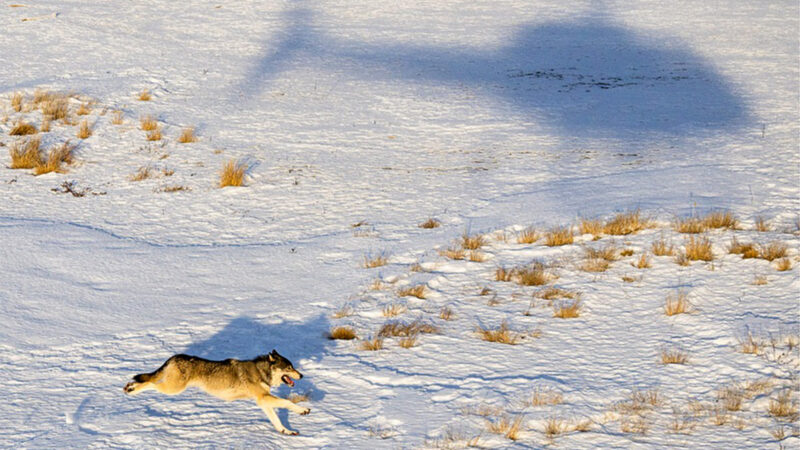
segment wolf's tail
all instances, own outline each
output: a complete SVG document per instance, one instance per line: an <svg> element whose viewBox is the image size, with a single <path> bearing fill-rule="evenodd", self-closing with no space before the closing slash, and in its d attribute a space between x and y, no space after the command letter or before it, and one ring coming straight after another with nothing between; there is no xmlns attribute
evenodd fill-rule
<svg viewBox="0 0 800 450"><path fill-rule="evenodd" d="M170 358L160 367L156 370L150 373L145 373L136 375L132 378L136 382L142 383L151 381L156 382L161 378L163 372L167 365L171 363L174 359L184 355L177 355Z"/></svg>

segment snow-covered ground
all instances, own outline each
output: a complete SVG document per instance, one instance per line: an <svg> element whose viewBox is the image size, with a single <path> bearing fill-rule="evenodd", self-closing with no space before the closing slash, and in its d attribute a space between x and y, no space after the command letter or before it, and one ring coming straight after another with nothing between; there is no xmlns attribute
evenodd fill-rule
<svg viewBox="0 0 800 450"><path fill-rule="evenodd" d="M41 1L0 4L0 340L0 445L11 447L247 447L411 448L475 444L487 447L788 447L800 445L796 417L775 418L767 409L784 392L798 402L800 151L800 6L795 2L672 2L552 1L376 2L140 2ZM127 398L120 388L136 373L153 370L175 352L214 358L252 358L274 348L291 359L306 376L292 391L309 394L310 416L280 415L300 436L278 435L254 403L226 403L191 389L175 398L150 392ZM67 140L79 146L63 174L10 169L11 128L22 120L41 127L42 113L31 106L36 89L71 93L72 123L87 119L93 136L78 140L75 126L55 121L40 140L45 151ZM681 249L690 238L670 226L676 217L702 216L713 210L730 210L741 220L740 230L708 230L716 260L681 266L671 256L652 256L651 244L663 238ZM554 226L571 224L639 209L655 226L629 236L578 235L572 245L517 244L516 233L532 225L541 235ZM550 266L552 287L580 293L583 307L579 318L556 319L540 288L495 280L497 267L520 267L535 260ZM360 349L388 321L418 319L439 328L406 350L391 336L377 352ZM784 243L791 270L777 271L778 262L727 253L733 237L744 243ZM464 234L484 234L483 262L450 259L440 254ZM218 171L232 157L249 165L246 187L219 189ZM585 250L614 244L618 259L604 272L583 271ZM514 346L482 341L475 330L498 327L503 321L523 338ZM666 317L665 298L685 291L695 311ZM148 142L138 123L144 115L157 116L165 138ZM516 442L488 429L504 417L522 421ZM733 386L743 393L742 407L727 411L717 393ZM330 341L325 335L334 326L353 326L360 340ZM675 348L689 355L687 364L661 364L660 353ZM630 406L631 393L659 393L656 405ZM526 403L535 391L562 397L554 406ZM742 354L740 342L751 335L765 347L757 354ZM177 137L184 126L195 126L199 141L181 145ZM426 298L400 297L399 289L424 284ZM388 264L366 270L363 260L388 255ZM562 423L569 431L547 437L546 423ZM153 178L131 181L140 167L152 167ZM442 222L437 229L417 227L429 217ZM25 96L19 113L10 100L17 91ZM754 230L758 217L768 220L770 231ZM652 268L633 267L648 252ZM83 102L91 107L88 116L73 116ZM83 197L62 192L67 181ZM123 124L113 124L114 111L123 111ZM149 102L136 99L144 89L153 95ZM399 316L383 317L394 304Z"/></svg>

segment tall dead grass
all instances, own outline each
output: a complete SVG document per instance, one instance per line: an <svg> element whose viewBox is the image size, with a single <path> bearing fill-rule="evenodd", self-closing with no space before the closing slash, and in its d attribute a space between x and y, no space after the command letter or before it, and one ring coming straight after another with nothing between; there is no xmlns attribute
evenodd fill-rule
<svg viewBox="0 0 800 450"><path fill-rule="evenodd" d="M706 236L689 236L689 239L684 244L684 253L689 260L694 261L700 260L705 261L710 261L714 260L711 241Z"/></svg>
<svg viewBox="0 0 800 450"><path fill-rule="evenodd" d="M671 316L686 313L690 313L693 309L691 304L688 299L688 293L682 290L678 290L677 292L667 295L664 307L664 311L667 316Z"/></svg>
<svg viewBox="0 0 800 450"><path fill-rule="evenodd" d="M181 133L178 139L178 143L192 143L198 141L193 127L187 127L182 129Z"/></svg>
<svg viewBox="0 0 800 450"><path fill-rule="evenodd" d="M557 246L561 246L571 244L574 242L574 235L571 226L566 226L564 227L555 227L548 231L545 235L545 245L552 247Z"/></svg>
<svg viewBox="0 0 800 450"><path fill-rule="evenodd" d="M37 127L33 125L22 121L18 121L12 128L9 132L9 135L16 136L22 136L35 134L38 132Z"/></svg>
<svg viewBox="0 0 800 450"><path fill-rule="evenodd" d="M9 152L11 159L11 163L9 167L12 169L32 169L41 163L40 148L40 136L34 136L29 138L14 141L9 147Z"/></svg>
<svg viewBox="0 0 800 450"><path fill-rule="evenodd" d="M219 186L221 188L232 186L233 187L239 187L244 185L245 176L248 166L244 163L234 159L230 159L224 164L220 173Z"/></svg>
<svg viewBox="0 0 800 450"><path fill-rule="evenodd" d="M476 326L476 332L480 338L486 341L511 345L515 345L522 337L520 333L515 332L510 329L507 321L503 321L497 328L485 328L480 325Z"/></svg>
<svg viewBox="0 0 800 450"><path fill-rule="evenodd" d="M34 175L40 175L52 172L62 172L62 163L71 164L73 161L73 153L74 147L70 146L69 142L65 142L59 146L53 147L48 153L47 157L39 162L34 169Z"/></svg>
<svg viewBox="0 0 800 450"><path fill-rule="evenodd" d="M643 218L639 210L634 211L619 213L605 223L603 230L604 233L610 235L625 235L634 234L649 227L651 223L649 219Z"/></svg>

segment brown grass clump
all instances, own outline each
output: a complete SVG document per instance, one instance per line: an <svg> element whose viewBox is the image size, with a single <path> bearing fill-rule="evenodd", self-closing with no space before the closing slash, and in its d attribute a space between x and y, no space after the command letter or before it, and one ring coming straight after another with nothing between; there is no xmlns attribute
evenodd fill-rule
<svg viewBox="0 0 800 450"><path fill-rule="evenodd" d="M162 134L161 129L157 127L155 130L148 131L146 135L147 140L150 141L160 141L162 138Z"/></svg>
<svg viewBox="0 0 800 450"><path fill-rule="evenodd" d="M606 223L603 228L604 233L610 235L625 235L634 234L650 226L650 221L641 217L640 210L630 212L620 213Z"/></svg>
<svg viewBox="0 0 800 450"><path fill-rule="evenodd" d="M674 225L675 230L681 233L696 234L704 232L708 229L705 222L702 218L694 217L682 218L676 218Z"/></svg>
<svg viewBox="0 0 800 450"><path fill-rule="evenodd" d="M44 116L42 120L42 122L40 126L40 131L43 132L50 132L51 130L51 121L49 117L48 116Z"/></svg>
<svg viewBox="0 0 800 450"><path fill-rule="evenodd" d="M418 338L416 337L418 336L411 336L407 337L403 337L398 340L398 345L403 348L410 348L414 347L417 343Z"/></svg>
<svg viewBox="0 0 800 450"><path fill-rule="evenodd" d="M543 432L548 438L552 438L561 434L566 431L566 423L561 419L555 417L551 417L546 419Z"/></svg>
<svg viewBox="0 0 800 450"><path fill-rule="evenodd" d="M730 229L736 229L739 224L738 219L729 211L713 211L704 217L703 220L704 225L708 228L715 229L723 228Z"/></svg>
<svg viewBox="0 0 800 450"><path fill-rule="evenodd" d="M440 330L437 326L417 320L410 322L408 322L397 320L388 321L380 328L378 335L380 337L409 337L416 336L420 334L434 334L439 332Z"/></svg>
<svg viewBox="0 0 800 450"><path fill-rule="evenodd" d="M498 267L495 272L495 281L501 281L506 282L511 281L513 274L514 276L514 269L509 269L502 267Z"/></svg>
<svg viewBox="0 0 800 450"><path fill-rule="evenodd" d="M197 137L194 133L194 127L187 127L182 129L181 133L178 139L178 143L192 143L197 141Z"/></svg>
<svg viewBox="0 0 800 450"><path fill-rule="evenodd" d="M489 342L494 342L511 345L515 345L521 338L520 334L510 330L507 321L503 321L498 328L493 329L491 328L484 328L479 325L475 330L482 339Z"/></svg>
<svg viewBox="0 0 800 450"><path fill-rule="evenodd" d="M739 338L739 347L741 352L747 354L752 354L757 355L761 353L767 344L761 339L755 336L748 332L746 336Z"/></svg>
<svg viewBox="0 0 800 450"><path fill-rule="evenodd" d="M675 261L678 265L683 266L689 266L691 263L690 259L687 256L685 252L681 251L675 255Z"/></svg>
<svg viewBox="0 0 800 450"><path fill-rule="evenodd" d="M717 391L717 400L720 405L728 411L737 411L741 410L742 405L745 393L742 389L734 386L728 386Z"/></svg>
<svg viewBox="0 0 800 450"><path fill-rule="evenodd" d="M150 101L152 97L151 96L151 95L147 89L143 89L138 96L138 100L143 101Z"/></svg>
<svg viewBox="0 0 800 450"><path fill-rule="evenodd" d="M124 115L123 111L119 110L115 110L112 115L111 123L115 125L120 125L124 123Z"/></svg>
<svg viewBox="0 0 800 450"><path fill-rule="evenodd" d="M787 245L778 241L774 241L766 245L759 245L758 248L759 258L764 259L768 261L772 261L781 258L785 257L788 249Z"/></svg>
<svg viewBox="0 0 800 450"><path fill-rule="evenodd" d="M152 131L158 129L158 122L153 116L147 115L140 118L140 129L143 131Z"/></svg>
<svg viewBox="0 0 800 450"><path fill-rule="evenodd" d="M48 117L52 120L61 120L65 122L68 120L69 112L69 99L65 96L55 96L50 99L37 103L44 117Z"/></svg>
<svg viewBox="0 0 800 450"><path fill-rule="evenodd" d="M373 257L368 256L364 256L361 264L363 268L374 268L384 266L388 263L388 256L384 255L385 254L381 254Z"/></svg>
<svg viewBox="0 0 800 450"><path fill-rule="evenodd" d="M572 291L568 291L563 289L553 287L549 287L540 290L534 294L536 297L541 298L546 300L563 299L571 299L575 300L580 298L581 294L577 292Z"/></svg>
<svg viewBox="0 0 800 450"><path fill-rule="evenodd" d="M81 116L88 115L91 113L91 109L87 103L82 103L75 112L77 115Z"/></svg>
<svg viewBox="0 0 800 450"><path fill-rule="evenodd" d="M61 145L53 148L50 150L46 159L40 161L36 166L33 173L38 176L39 175L52 172L62 172L61 164L65 163L69 164L73 162L73 158L72 153L75 147L71 147L67 141Z"/></svg>
<svg viewBox="0 0 800 450"><path fill-rule="evenodd" d="M664 311L667 316L671 316L684 313L690 313L692 310L692 306L688 299L688 294L682 290L678 290L676 293L667 295L664 307Z"/></svg>
<svg viewBox="0 0 800 450"><path fill-rule="evenodd" d="M345 304L347 305L344 305L333 313L331 315L332 318L338 319L351 316L354 312L354 310L352 306Z"/></svg>
<svg viewBox="0 0 800 450"><path fill-rule="evenodd" d="M36 134L38 130L34 125L21 121L16 123L14 127L9 131L9 135L20 136Z"/></svg>
<svg viewBox="0 0 800 450"><path fill-rule="evenodd" d="M598 236L603 233L604 226L603 225L603 221L599 219L594 219L580 218L579 223L579 232L582 234L591 234L595 236Z"/></svg>
<svg viewBox="0 0 800 450"><path fill-rule="evenodd" d="M383 340L379 337L376 337L360 341L359 347L361 350L372 351L376 351L384 348L383 345Z"/></svg>
<svg viewBox="0 0 800 450"><path fill-rule="evenodd" d="M411 286L399 289L397 292L397 296L403 297L412 296L421 299L425 299L425 285L421 284L419 285Z"/></svg>
<svg viewBox="0 0 800 450"><path fill-rule="evenodd" d="M620 256L623 257L627 257L631 256L636 252L632 249L625 249L621 251L620 252Z"/></svg>
<svg viewBox="0 0 800 450"><path fill-rule="evenodd" d="M644 435L649 431L650 426L645 417L636 415L631 417L625 417L620 420L620 430L625 433L634 433Z"/></svg>
<svg viewBox="0 0 800 450"><path fill-rule="evenodd" d="M651 262L649 257L647 253L642 253L642 254L639 259L633 266L639 269L644 269L652 267L651 266Z"/></svg>
<svg viewBox="0 0 800 450"><path fill-rule="evenodd" d="M86 119L84 119L84 120L80 122L79 128L76 134L77 137L81 139L85 139L91 136L92 132Z"/></svg>
<svg viewBox="0 0 800 450"><path fill-rule="evenodd" d="M760 232L766 232L771 230L771 226L768 220L762 216L758 216L755 220L755 225L754 223L755 230L759 231Z"/></svg>
<svg viewBox="0 0 800 450"><path fill-rule="evenodd" d="M466 256L466 252L462 248L456 247L452 247L443 250L439 250L439 254L453 260L463 260Z"/></svg>
<svg viewBox="0 0 800 450"><path fill-rule="evenodd" d="M585 257L588 259L602 259L609 262L618 260L619 258L618 250L614 244L609 244L601 248L597 248L585 247Z"/></svg>
<svg viewBox="0 0 800 450"><path fill-rule="evenodd" d="M571 244L574 242L574 235L571 227L567 226L568 227L557 227L553 228L545 234L545 245L552 247L555 246L559 246Z"/></svg>
<svg viewBox="0 0 800 450"><path fill-rule="evenodd" d="M688 362L688 353L679 349L675 348L676 349L661 349L661 360L662 364L684 364Z"/></svg>
<svg viewBox="0 0 800 450"><path fill-rule="evenodd" d="M535 242L539 239L539 235L534 229L529 227L519 232L517 236L516 240L518 244L531 244Z"/></svg>
<svg viewBox="0 0 800 450"><path fill-rule="evenodd" d="M9 152L11 159L11 164L9 167L12 169L30 169L34 168L41 163L41 159L39 147L40 145L40 139L38 135L27 139L14 141L9 147Z"/></svg>
<svg viewBox="0 0 800 450"><path fill-rule="evenodd" d="M440 221L437 220L433 218L430 218L423 222L418 225L421 228L426 229L430 229L437 228L441 225Z"/></svg>
<svg viewBox="0 0 800 450"><path fill-rule="evenodd" d="M22 110L24 95L20 92L16 92L12 94L11 99L11 103L12 109L16 112L21 112Z"/></svg>
<svg viewBox="0 0 800 450"><path fill-rule="evenodd" d="M753 280L752 283L753 285L760 286L768 284L768 280L766 276L762 275L755 275Z"/></svg>
<svg viewBox="0 0 800 450"><path fill-rule="evenodd" d="M531 265L525 267L514 269L514 273L517 283L524 286L540 286L546 284L556 276L549 272L543 264L539 262L536 262Z"/></svg>
<svg viewBox="0 0 800 450"><path fill-rule="evenodd" d="M580 299L569 301L562 301L557 303L553 305L554 311L553 317L566 319L569 318L575 318L579 317L582 310L582 303Z"/></svg>
<svg viewBox="0 0 800 450"><path fill-rule="evenodd" d="M487 428L491 433L500 434L511 440L515 441L519 439L523 418L522 414L517 416L512 420L508 415L504 415L494 421L490 420L487 421Z"/></svg>
<svg viewBox="0 0 800 450"><path fill-rule="evenodd" d="M781 271L787 271L792 269L792 263L790 259L788 258L782 258L777 260L776 265L776 270Z"/></svg>
<svg viewBox="0 0 800 450"><path fill-rule="evenodd" d="M797 420L799 415L798 408L798 404L797 400L792 399L791 390L787 389L779 393L777 397L772 397L767 408L768 413L772 416L779 419L784 419L793 422Z"/></svg>
<svg viewBox="0 0 800 450"><path fill-rule="evenodd" d="M609 267L610 263L606 260L598 258L592 258L584 260L581 266L581 270L588 272L594 272L592 273L602 272L606 271Z"/></svg>
<svg viewBox="0 0 800 450"><path fill-rule="evenodd" d="M440 309L440 312L439 317L444 320L449 321L453 319L453 309L447 306L445 306Z"/></svg>
<svg viewBox="0 0 800 450"><path fill-rule="evenodd" d="M468 257L469 261L476 262L483 262L487 260L486 254L476 250L471 250Z"/></svg>
<svg viewBox="0 0 800 450"><path fill-rule="evenodd" d="M688 241L685 242L684 247L685 254L688 259L692 261L700 260L705 261L712 261L714 258L711 241L706 237L700 237L690 236Z"/></svg>
<svg viewBox="0 0 800 450"><path fill-rule="evenodd" d="M329 331L328 338L332 340L351 340L357 337L355 330L353 328L346 326L335 326Z"/></svg>
<svg viewBox="0 0 800 450"><path fill-rule="evenodd" d="M461 247L466 250L475 250L479 249L486 244L486 239L481 235L475 235L471 236L465 233L461 237Z"/></svg>
<svg viewBox="0 0 800 450"><path fill-rule="evenodd" d="M236 187L243 186L247 165L234 159L229 159L223 166L220 175L219 187L222 188L230 186Z"/></svg>
<svg viewBox="0 0 800 450"><path fill-rule="evenodd" d="M396 303L392 303L383 307L382 311L383 317L394 317L404 313L407 311L407 307L404 305Z"/></svg>
<svg viewBox="0 0 800 450"><path fill-rule="evenodd" d="M654 255L659 256L674 256L674 246L670 243L669 243L662 237L652 243L651 249Z"/></svg>
<svg viewBox="0 0 800 450"><path fill-rule="evenodd" d="M129 180L136 182L144 180L150 178L154 176L154 172L152 168L148 166L141 166L137 172L129 177Z"/></svg>
<svg viewBox="0 0 800 450"><path fill-rule="evenodd" d="M752 258L756 258L760 255L754 244L750 243L741 243L734 237L731 242L729 249L729 254L738 254L743 256L741 257L745 259Z"/></svg>
<svg viewBox="0 0 800 450"><path fill-rule="evenodd" d="M533 407L555 405L563 403L563 396L561 393L554 390L545 388L546 389L535 389L532 393L526 404Z"/></svg>

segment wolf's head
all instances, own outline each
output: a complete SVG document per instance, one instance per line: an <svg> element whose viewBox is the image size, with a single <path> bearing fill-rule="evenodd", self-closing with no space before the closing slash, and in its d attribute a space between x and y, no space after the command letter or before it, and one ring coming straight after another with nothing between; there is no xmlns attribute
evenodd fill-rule
<svg viewBox="0 0 800 450"><path fill-rule="evenodd" d="M290 361L273 349L269 354L259 357L259 360L267 363L269 368L269 380L268 384L273 387L279 386L282 382L290 386L294 386L294 379L302 379L303 375L295 369Z"/></svg>

